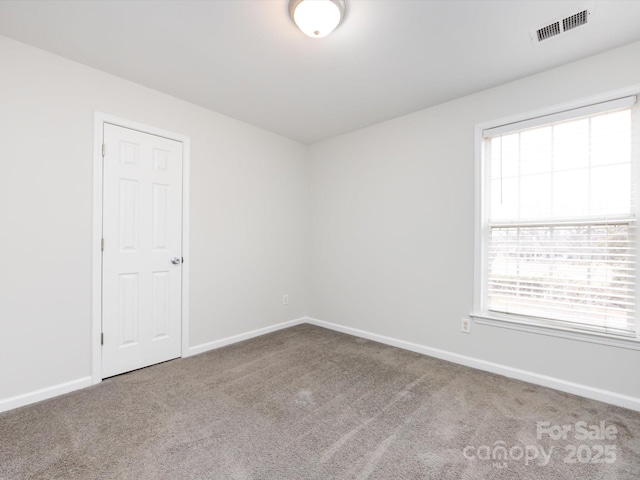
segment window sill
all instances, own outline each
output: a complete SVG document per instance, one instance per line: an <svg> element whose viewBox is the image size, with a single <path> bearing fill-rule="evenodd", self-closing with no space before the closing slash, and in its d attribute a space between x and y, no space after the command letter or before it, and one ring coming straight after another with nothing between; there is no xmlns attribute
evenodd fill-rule
<svg viewBox="0 0 640 480"><path fill-rule="evenodd" d="M594 332L586 332L556 327L535 325L515 320L496 317L489 314L479 313L473 313L469 315L477 324L503 328L537 334L564 338L579 341L604 345L635 350L640 350L640 339L631 337L627 338Z"/></svg>

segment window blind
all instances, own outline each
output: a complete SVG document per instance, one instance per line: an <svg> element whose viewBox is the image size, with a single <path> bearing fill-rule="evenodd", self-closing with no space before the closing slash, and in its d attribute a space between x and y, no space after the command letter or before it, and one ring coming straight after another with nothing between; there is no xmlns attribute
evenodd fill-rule
<svg viewBox="0 0 640 480"><path fill-rule="evenodd" d="M541 125L560 122L564 120L600 113L633 106L637 100L637 96L629 96L572 109L565 110L551 114L532 118L508 124L501 125L483 130L484 137L491 137L516 130L521 130L534 127Z"/></svg>
<svg viewBox="0 0 640 480"><path fill-rule="evenodd" d="M636 219L637 201L636 190L638 138L634 96L615 101L485 130L485 170L487 197L485 302L488 310L495 313L518 317L518 321L626 336L636 336Z"/></svg>

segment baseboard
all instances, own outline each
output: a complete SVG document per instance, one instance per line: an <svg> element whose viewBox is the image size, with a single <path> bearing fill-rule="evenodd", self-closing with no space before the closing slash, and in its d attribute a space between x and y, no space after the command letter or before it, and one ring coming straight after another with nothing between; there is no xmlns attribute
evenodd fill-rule
<svg viewBox="0 0 640 480"><path fill-rule="evenodd" d="M92 377L89 376L38 390L31 392L0 400L0 412L7 411L61 395L93 385L92 384Z"/></svg>
<svg viewBox="0 0 640 480"><path fill-rule="evenodd" d="M474 358L381 335L320 320L314 318L306 317L304 322L314 325L411 351L481 370L520 380L599 401L634 410L640 411L640 398L625 395L540 374Z"/></svg>
<svg viewBox="0 0 640 480"><path fill-rule="evenodd" d="M185 357L194 355L304 323L318 326L437 358L470 367L539 385L634 410L640 411L640 398L625 395L527 371L414 343L308 317L296 319L207 343L190 347ZM0 413L78 390L92 385L91 375L82 378L8 398L0 400Z"/></svg>
<svg viewBox="0 0 640 480"><path fill-rule="evenodd" d="M0 413L37 402L48 399L90 386L93 384L91 375L79 379L27 393L5 399L0 399ZM270 326L211 342L191 347L183 357L188 357L211 350L286 328L305 323L307 317L303 317Z"/></svg>
<svg viewBox="0 0 640 480"><path fill-rule="evenodd" d="M219 348L256 337L279 330L287 328L307 322L305 317L300 318L284 322L274 325L258 329L248 332L191 347L189 347L188 352L182 357L187 357L195 355Z"/></svg>

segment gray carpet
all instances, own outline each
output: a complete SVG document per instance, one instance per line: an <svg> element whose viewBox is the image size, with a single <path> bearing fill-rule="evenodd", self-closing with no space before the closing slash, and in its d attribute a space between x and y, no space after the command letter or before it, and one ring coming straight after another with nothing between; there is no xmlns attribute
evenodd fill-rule
<svg viewBox="0 0 640 480"><path fill-rule="evenodd" d="M636 479L640 478L640 413L463 367L406 351L308 325L301 325L194 357L172 361L109 379L94 387L0 414L0 479L226 479L235 480L388 479ZM615 439L577 440L575 424L582 421L588 426L610 425L618 431ZM537 438L537 421L572 426L565 439ZM541 449L551 454L548 461L542 458Z"/></svg>

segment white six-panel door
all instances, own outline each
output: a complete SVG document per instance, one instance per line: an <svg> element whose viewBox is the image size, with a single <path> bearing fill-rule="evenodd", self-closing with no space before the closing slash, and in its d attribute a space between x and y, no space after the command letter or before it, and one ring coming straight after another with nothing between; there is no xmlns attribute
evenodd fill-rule
<svg viewBox="0 0 640 480"><path fill-rule="evenodd" d="M104 123L103 193L103 236L104 242L102 276L102 379L181 356L182 208L182 143L142 132Z"/></svg>

